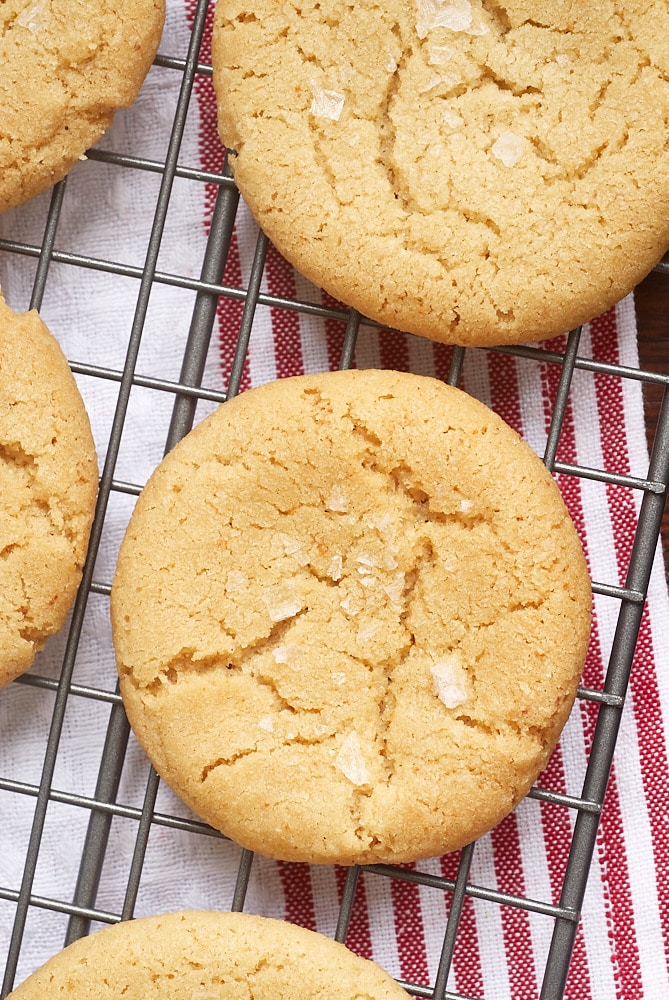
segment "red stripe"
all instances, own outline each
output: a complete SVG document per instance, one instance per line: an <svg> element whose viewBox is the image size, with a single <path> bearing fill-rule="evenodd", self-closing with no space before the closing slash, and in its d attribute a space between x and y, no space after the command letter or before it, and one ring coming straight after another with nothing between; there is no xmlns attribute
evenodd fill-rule
<svg viewBox="0 0 669 1000"><path fill-rule="evenodd" d="M211 78L198 74L194 84L199 110L198 148L201 166L207 170L219 173L222 168L224 152L217 134L217 115L215 95ZM223 385L228 383L243 311L243 302L221 296L217 305L218 331L218 349ZM223 278L223 284L238 288L242 287L241 265L237 235L233 233ZM214 11L214 5L209 5L200 53L200 60L211 63L211 45ZM218 191L218 185L207 183L205 187L204 208L204 227L208 234L214 206ZM192 26L197 6L197 0L185 0L187 22ZM242 391L250 387L250 371L247 357L244 368L240 389Z"/></svg>
<svg viewBox="0 0 669 1000"><path fill-rule="evenodd" d="M476 923L475 905L472 897L466 897L464 902L459 925L459 932L454 951L453 963L455 975L456 987L461 993L472 997L483 996L484 985L479 950L479 944Z"/></svg>
<svg viewBox="0 0 669 1000"><path fill-rule="evenodd" d="M270 311L275 353L275 358L277 377L283 377L304 374L304 367L299 316L295 310L272 307ZM265 272L269 292L274 295L295 300L297 293L294 270L270 243L267 254Z"/></svg>
<svg viewBox="0 0 669 1000"><path fill-rule="evenodd" d="M309 865L278 861L277 866L284 894L285 905L284 919L289 922L313 930L317 930L311 875L311 871Z"/></svg>
<svg viewBox="0 0 669 1000"><path fill-rule="evenodd" d="M607 791L607 798L598 833L596 848L601 871L603 896L611 946L611 961L617 997L641 996L640 972L635 940L634 916L629 895L629 875L623 835L622 812L615 772L612 768ZM591 642L583 680L588 686L598 687L602 685L604 676L603 658L597 620L593 615ZM624 436L622 398L612 407L604 406L598 398L599 428L603 447L605 435L612 433L617 440ZM578 482L570 477L558 477L559 484L581 537L585 536L585 525ZM561 438L559 457L564 461L577 463L577 456L572 411L570 407ZM581 701L580 708L583 725L586 751L590 752L597 716L597 707L591 703ZM590 997L590 992L580 992L577 959L575 954L573 973L569 983L568 998ZM560 373L549 365L552 396ZM605 453L605 467L610 467ZM614 339L617 334L614 326L613 331Z"/></svg>
<svg viewBox="0 0 669 1000"><path fill-rule="evenodd" d="M642 996L642 990L634 921L634 914L629 893L630 882L622 821L622 811L614 766L609 777L605 807L600 822L597 839L597 853L601 869L611 952L611 960L617 997ZM612 450L607 448L606 439L612 437L617 441L625 437L622 396L607 399L601 395L600 376L595 375L595 384L599 421L599 430L605 468L611 469ZM597 649L598 655L588 659L585 681L588 685L599 686L603 683L605 667L601 649ZM596 707L582 703L581 707L588 752L591 746L597 715ZM618 548L615 537L616 504L621 498L620 487L612 493L607 489L607 496L614 535L614 545ZM605 377L611 389L620 391L620 381ZM634 532L635 518L625 524L625 531ZM610 359L614 364L617 360L617 347ZM610 314L599 323L608 323L613 318ZM610 331L617 340L617 332L614 324ZM590 328L593 335L597 325L596 321Z"/></svg>
<svg viewBox="0 0 669 1000"><path fill-rule="evenodd" d="M434 343L434 368L435 376L443 381L448 381L453 354L453 348L444 344Z"/></svg>
<svg viewBox="0 0 669 1000"><path fill-rule="evenodd" d="M504 938L511 995L515 1000L534 1000L538 996L536 972L528 912L522 909L508 906L501 906L502 933ZM491 837L497 885L500 890L512 892L521 896L526 895L526 886L520 850L520 843L516 815L512 814L491 832Z"/></svg>
<svg viewBox="0 0 669 1000"><path fill-rule="evenodd" d="M381 362L383 368L399 371L407 372L411 370L407 339L406 335L393 330L383 329L378 332Z"/></svg>
<svg viewBox="0 0 669 1000"><path fill-rule="evenodd" d="M669 767L656 673L649 615L646 607L642 617L630 684L638 732L642 779L648 807L655 863L658 876L656 882L666 961L669 954L669 889L662 873L667 870L666 804L669 799ZM630 492L621 487L607 486L607 492L620 578L623 582L627 574L637 522L636 513ZM616 423L606 419L602 425L602 445L605 467L627 475L631 467L625 424L622 418ZM633 995L633 989L641 990L634 923L630 920L624 923L616 937L616 945L622 972L625 978L625 996ZM611 311L592 323L593 356L616 365L620 362L615 323L615 311ZM605 414L623 414L624 398L620 380L600 375L596 380L598 407ZM632 911L629 896L629 878L624 855L611 840L611 864L621 902L627 902L626 910ZM603 819L608 815L608 798Z"/></svg>
<svg viewBox="0 0 669 1000"><path fill-rule="evenodd" d="M541 803L540 814L553 902L558 905L571 842L571 826L568 811L564 807ZM591 1000L592 994L589 967L582 928L579 924L570 965L565 997L569 1000ZM559 745L552 755L539 781L541 786L557 792L566 792L566 786L563 757ZM592 722L584 723L584 729L592 729Z"/></svg>
<svg viewBox="0 0 669 1000"><path fill-rule="evenodd" d="M346 945L357 954L370 960L374 958L372 940L370 931L369 912L364 873L360 871L356 888L354 904L352 910L346 937ZM335 869L335 874L340 904L342 897L347 873L347 869L337 865Z"/></svg>
<svg viewBox="0 0 669 1000"><path fill-rule="evenodd" d="M391 883L391 895L393 907L393 916L401 977L407 982L423 986L429 986L429 974L419 886L415 884L394 879ZM414 865L404 866L413 869Z"/></svg>
<svg viewBox="0 0 669 1000"><path fill-rule="evenodd" d="M218 333L218 353L221 374L224 386L229 381L243 314L243 301L221 296L217 305ZM236 229L232 236L223 278L223 284L238 288L242 287L241 263ZM251 387L251 383L248 353L244 365L240 387L240 393Z"/></svg>
<svg viewBox="0 0 669 1000"><path fill-rule="evenodd" d="M528 912L504 905L501 910L502 927L506 948L509 979L514 1000L533 1000L537 995L537 982ZM519 432L523 429L516 361L512 357L500 354L489 354L488 362L491 407L511 426ZM520 851L520 844L516 817L512 814L491 833L495 868L498 886L523 896L527 892Z"/></svg>
<svg viewBox="0 0 669 1000"><path fill-rule="evenodd" d="M567 811L563 808L542 804L541 815L554 903L558 903L571 843L571 825ZM574 946L565 995L571 1000L590 1000L591 992L590 975L582 928L579 928ZM556 480L582 543L586 559L589 565L587 541L580 482L575 477L557 476ZM596 687L602 684L602 652L597 618L593 612L590 641L584 671L584 682ZM541 369L545 425L548 432L561 370L556 365L544 364ZM577 464L577 458L573 408L569 400L566 411L559 446L560 460ZM567 792L563 758L559 745L548 763L541 780L542 784L558 792ZM581 714L586 754L590 748L597 712L596 706L589 702L580 702L578 708ZM547 344L548 348L562 353L566 346L566 337L561 337Z"/></svg>
<svg viewBox="0 0 669 1000"><path fill-rule="evenodd" d="M480 950L474 902L471 897L466 897L459 921L453 956L453 968L457 990L467 996L484 996L484 983L480 957ZM460 859L460 851L441 858L441 871L444 878L456 881Z"/></svg>
<svg viewBox="0 0 669 1000"><path fill-rule="evenodd" d="M199 116L198 147L201 165L207 170L218 171L222 169L224 154L217 132L217 111L211 78L198 74L195 78L194 85L198 101ZM212 7L208 10L199 59L207 63L211 63L211 44L214 13ZM217 193L217 184L205 183L205 229L208 234ZM197 0L185 0L187 21L192 28L197 6Z"/></svg>
<svg viewBox="0 0 669 1000"><path fill-rule="evenodd" d="M502 419L519 433L522 432L522 416L520 404L520 395L516 362L510 355L492 354L487 355L490 390L491 407Z"/></svg>
<svg viewBox="0 0 669 1000"><path fill-rule="evenodd" d="M324 322L329 370L335 370L339 368L341 356L344 344L346 331L346 322L328 318ZM320 291L322 305L328 308L343 308L342 304L323 290Z"/></svg>

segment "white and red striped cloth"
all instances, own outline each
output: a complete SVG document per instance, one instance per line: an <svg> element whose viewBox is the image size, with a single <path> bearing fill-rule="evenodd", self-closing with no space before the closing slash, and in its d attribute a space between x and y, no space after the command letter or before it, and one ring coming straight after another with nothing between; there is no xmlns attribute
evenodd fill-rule
<svg viewBox="0 0 669 1000"><path fill-rule="evenodd" d="M669 602L660 560L655 565L566 993L569 1000L669 997L669 766L667 748ZM469 897L465 905L449 989L488 1000L537 999L553 925L552 918ZM427 986L434 981L450 901L438 889L362 873L347 944L402 979ZM142 265L158 182L153 175L89 162L77 165L68 183L57 242L59 249ZM474 849L471 882L544 902L558 903L574 816L564 808L529 799ZM564 462L645 478L648 462L639 382L580 370L575 373L558 458ZM47 284L42 313L72 360L121 368L137 294L134 279L54 263ZM137 915L186 907L229 907L240 851L226 842L157 826L151 834L136 909ZM460 386L493 407L542 455L559 371L558 366L471 350L466 357ZM258 308L241 390L274 378L337 367L344 325L286 309ZM558 480L586 549L592 577L601 583L624 584L641 495L628 489L563 475ZM249 911L283 918L333 934L345 871L255 859L246 904ZM22 684L0 693L0 773L26 783L38 782L53 696ZM120 116L102 146L159 160L164 156L181 75L175 69L153 69L135 106ZM159 267L169 273L198 277L216 187L179 179L175 186ZM136 388L128 412L116 478L142 484L162 455L172 402L170 394ZM66 720L54 783L56 789L93 796L106 719L97 703L74 698ZM170 285L154 287L138 369L141 374L177 378L193 295ZM34 892L55 900L71 900L87 818L86 810L53 804L44 832ZM424 340L362 327L356 354L357 366L397 368L446 377L451 351ZM597 713L594 703L579 701L540 785L579 796ZM579 353L605 363L638 366L632 298L585 328ZM112 690L115 682L106 597L91 596L74 681ZM179 162L218 171L222 162L210 79L198 76ZM32 798L7 792L0 795L0 885L19 888L33 808ZM119 820L114 823L97 905L120 913L137 823ZM204 384L211 388L225 388L243 304L221 297ZM62 945L65 918L39 907L31 908L17 981ZM601 687L620 602L597 596L584 685ZM117 384L83 376L79 379L102 458L105 454ZM293 299L323 301L322 296L269 248L262 291ZM242 207L223 282L245 288L249 276L257 229ZM108 583L132 500L117 494L111 502L95 577ZM27 306L35 263L26 257L4 254L0 256L0 278L7 301L17 309ZM45 196L0 218L1 237L39 242L49 199ZM170 0L162 54L184 57L196 0ZM140 806L148 765L132 741L119 795L122 802ZM38 659L34 672L56 675L65 639L58 636ZM0 899L0 956L11 932L15 904ZM420 870L453 877L457 856L419 863ZM161 786L159 809L188 815L167 789ZM213 3L201 61L208 62Z"/></svg>

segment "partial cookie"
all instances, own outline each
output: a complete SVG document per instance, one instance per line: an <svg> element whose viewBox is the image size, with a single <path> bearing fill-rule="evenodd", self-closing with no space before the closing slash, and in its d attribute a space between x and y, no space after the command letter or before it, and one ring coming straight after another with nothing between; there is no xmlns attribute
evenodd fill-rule
<svg viewBox="0 0 669 1000"><path fill-rule="evenodd" d="M131 724L159 773L198 814L242 845L273 857L314 862L408 861L454 850L488 830L516 805L544 766L571 709L589 638L590 588L582 550L558 490L539 458L487 406L431 378L385 371L349 371L281 380L243 394L220 407L165 458L140 496L120 551L112 592L112 622L122 693Z"/></svg>
<svg viewBox="0 0 669 1000"><path fill-rule="evenodd" d="M622 4L576 0L416 0L293 2L218 0L212 53L221 139L235 154L230 160L238 186L259 223L278 248L306 277L377 322L444 342L481 345L534 341L564 332L606 310L639 282L669 247L669 6L660 0Z"/></svg>
<svg viewBox="0 0 669 1000"><path fill-rule="evenodd" d="M132 103L154 58L164 23L164 0L122 0L91 3L78 0L3 0L0 10L0 212L25 201L62 179L77 160L110 127L115 111Z"/></svg>
<svg viewBox="0 0 669 1000"><path fill-rule="evenodd" d="M140 918L114 925L72 944L40 968L10 995L17 1000L41 1000L63 996L71 1000L98 1000L103 996L133 1000L210 1000L239 1000L242 996L254 1000L376 1000L408 1000L405 991L379 966L352 953L343 945L314 932L277 920L236 913L185 911L160 916Z"/></svg>
<svg viewBox="0 0 669 1000"><path fill-rule="evenodd" d="M35 652L62 627L80 581L94 509L97 486L97 461L88 417L74 379L62 351L35 311L18 315L10 311L0 295L0 687L30 668Z"/></svg>

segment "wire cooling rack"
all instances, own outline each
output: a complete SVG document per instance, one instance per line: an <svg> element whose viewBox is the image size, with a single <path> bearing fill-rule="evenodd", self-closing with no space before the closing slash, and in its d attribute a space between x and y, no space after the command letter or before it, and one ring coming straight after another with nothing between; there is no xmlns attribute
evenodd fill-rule
<svg viewBox="0 0 669 1000"><path fill-rule="evenodd" d="M354 311L263 293L261 283L268 245L262 233L257 238L249 281L243 288L221 284L240 200L228 170L208 171L180 165L179 153L196 81L210 75L210 68L199 61L202 40L211 11L203 0L193 8L192 33L186 57L159 53L154 71L178 74L180 85L165 158L156 160L103 148L91 150L88 157L115 172L136 171L155 178L154 214L143 263L129 264L56 248L67 180L53 189L41 240L0 239L0 257L35 261L30 307L47 306L53 269L73 268L85 289L90 272L105 272L133 285L134 308L123 366L96 365L84 357L70 359L76 375L115 392L115 413L106 444L97 511L84 575L54 677L40 671L40 665L14 684L50 714L45 724L45 749L42 767L24 780L0 773L0 795L21 797L31 804L31 819L25 829L25 861L18 882L0 886L0 903L13 909L13 932L5 947L2 997L12 990L31 931L31 916L37 911L50 913L65 944L88 932L90 927L132 917L136 910L149 837L157 830L166 837L177 831L190 833L197 842L220 836L192 817L160 810L159 781L151 770L142 801L131 805L119 798L124 763L132 745L122 703L110 677L88 685L76 681L75 666L86 634L85 621L91 602L108 600L111 579L98 576L97 556L110 507L118 500L136 498L142 485L117 479L117 464L131 393L140 387L162 395L172 411L163 447L168 451L192 426L198 406L217 404L238 393L256 310L261 306L316 316L341 325L341 368L352 365L361 318ZM595 581L593 590L619 603L617 626L603 688L581 689L578 696L598 706L596 727L581 795L570 796L539 787L530 796L575 815L560 902L538 901L470 881L473 846L463 850L455 878L447 878L413 869L377 865L345 872L334 935L345 941L361 877L424 885L443 895L448 916L435 978L431 984L403 983L412 995L437 999L463 997L446 989L466 897L541 914L553 921L552 941L543 975L542 997L557 1000L563 993L601 813L662 516L669 473L669 410L662 405L647 475L635 477L567 465L556 460L574 372L666 385L668 376L594 361L579 355L579 331L573 331L563 352L528 346L500 351L531 362L554 365L559 374L544 458L551 471L629 488L642 494L639 523L624 585ZM177 180L216 187L217 196L199 278L159 269L162 241ZM192 314L178 379L143 373L138 360L153 287L165 284L192 292ZM56 807L86 817L87 833L78 846L78 877L70 900L35 892L47 815ZM67 751L68 718L74 703L98 715L103 736L96 790L87 795L58 788L59 758ZM217 307L222 299L240 302L240 323L226 392L202 387ZM110 831L114 822L126 824L130 847L123 905L112 911L98 904L99 884L109 860ZM232 898L220 898L221 909L243 909L253 876L254 858L241 850ZM457 384L466 354L454 349L447 381Z"/></svg>

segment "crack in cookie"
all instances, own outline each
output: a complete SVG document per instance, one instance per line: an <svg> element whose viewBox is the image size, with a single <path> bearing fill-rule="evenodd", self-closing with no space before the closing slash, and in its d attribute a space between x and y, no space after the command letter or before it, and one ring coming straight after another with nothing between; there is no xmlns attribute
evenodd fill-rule
<svg viewBox="0 0 669 1000"><path fill-rule="evenodd" d="M165 0L104 0L83 6L70 0L4 0L0 5L0 91L4 95L0 125L0 213L33 197L59 181L110 126L116 110L130 105L138 92L156 52L164 20Z"/></svg>
<svg viewBox="0 0 669 1000"><path fill-rule="evenodd" d="M444 342L478 346L539 340L560 334L604 312L638 283L669 248L669 49L669 8L662 4L529 0L401 0L284 4L252 0L253 20L239 23L239 0L218 0L214 29L213 64L221 140L237 152L231 164L237 184L258 222L283 255L308 278L376 322ZM313 85L333 99L314 107Z"/></svg>
<svg viewBox="0 0 669 1000"><path fill-rule="evenodd" d="M89 421L75 382L60 348L36 313L14 314L0 298L0 687L29 668L37 651L62 627L81 577L97 491L97 464Z"/></svg>
<svg viewBox="0 0 669 1000"><path fill-rule="evenodd" d="M163 460L138 501L121 549L112 590L112 622L122 693L131 724L159 772L200 816L246 847L289 860L342 863L413 860L454 849L495 824L530 786L547 760L574 698L588 638L590 595L583 553L556 486L537 456L483 404L435 380L392 372L349 371L286 379L250 391L221 406Z"/></svg>

